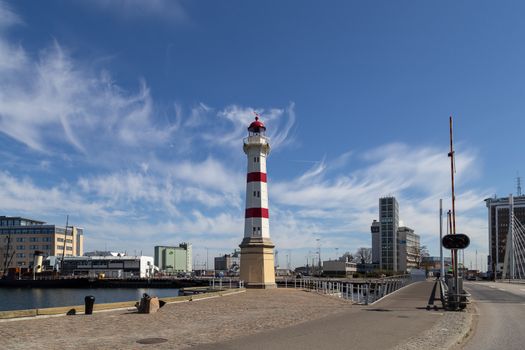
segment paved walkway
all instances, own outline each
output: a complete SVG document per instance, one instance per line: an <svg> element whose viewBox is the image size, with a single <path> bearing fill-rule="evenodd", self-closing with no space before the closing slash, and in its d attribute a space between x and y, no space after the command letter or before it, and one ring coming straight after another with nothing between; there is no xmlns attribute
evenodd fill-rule
<svg viewBox="0 0 525 350"><path fill-rule="evenodd" d="M362 350L371 349L388 349L404 343L410 338L418 335L431 328L444 314L425 310L433 283L429 282L419 282L408 286L403 289L368 307L355 306L340 313L330 315L303 323L287 328L269 331L221 343L197 347L197 349L284 349L288 350L297 349L358 349Z"/></svg>
<svg viewBox="0 0 525 350"><path fill-rule="evenodd" d="M167 305L155 314L138 314L132 311L115 311L95 314L12 321L0 323L0 348L5 349L155 349L178 349L190 347L205 349L325 349L385 349L399 344L433 326L444 314L424 310L433 283L423 282L413 284L389 296L375 305L366 307L352 305L345 300L292 289L262 290L250 290L240 294L184 303Z"/></svg>

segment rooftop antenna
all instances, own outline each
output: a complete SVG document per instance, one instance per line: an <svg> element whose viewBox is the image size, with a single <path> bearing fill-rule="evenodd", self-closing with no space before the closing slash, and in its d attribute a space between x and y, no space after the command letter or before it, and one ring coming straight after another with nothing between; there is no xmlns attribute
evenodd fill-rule
<svg viewBox="0 0 525 350"><path fill-rule="evenodd" d="M519 175L519 171L517 174L517 196L521 196L522 195L521 188L521 177Z"/></svg>

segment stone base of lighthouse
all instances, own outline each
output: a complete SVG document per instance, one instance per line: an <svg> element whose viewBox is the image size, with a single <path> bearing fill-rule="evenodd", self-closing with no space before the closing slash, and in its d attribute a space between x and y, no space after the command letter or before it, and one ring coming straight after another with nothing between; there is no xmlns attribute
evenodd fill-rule
<svg viewBox="0 0 525 350"><path fill-rule="evenodd" d="M274 249L275 245L267 238L244 238L240 246L241 250L240 273L240 280L243 280L246 288L257 288L261 289L270 288L275 288Z"/></svg>

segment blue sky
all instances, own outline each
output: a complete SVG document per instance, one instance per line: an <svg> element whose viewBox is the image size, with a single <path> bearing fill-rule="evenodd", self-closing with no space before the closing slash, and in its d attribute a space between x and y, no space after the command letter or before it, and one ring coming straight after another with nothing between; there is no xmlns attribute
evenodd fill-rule
<svg viewBox="0 0 525 350"><path fill-rule="evenodd" d="M524 3L516 2L466 1L462 2L378 1L182 1L0 1L0 210L3 214L27 216L63 225L68 213L73 224L85 227L85 248L153 252L153 245L193 242L197 264L203 264L208 247L210 256L229 252L240 243L243 233L245 159L241 144L254 110L260 113L272 139L273 150L268 162L271 230L282 266L290 253L293 265L301 265L320 239L323 258L370 245L369 225L377 216L378 197L393 194L399 199L401 220L418 232L433 254L438 254L438 198L449 208L448 117L454 115L458 174L458 230L472 235L472 246L465 252L467 265L478 249L480 258L487 250L486 196L514 193L516 172L524 173L523 156L525 89Z"/></svg>

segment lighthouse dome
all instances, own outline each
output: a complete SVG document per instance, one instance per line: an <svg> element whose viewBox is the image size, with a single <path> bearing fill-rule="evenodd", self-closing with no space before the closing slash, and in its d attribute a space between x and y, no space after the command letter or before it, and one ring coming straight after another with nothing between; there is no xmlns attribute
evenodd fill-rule
<svg viewBox="0 0 525 350"><path fill-rule="evenodd" d="M256 120L252 122L248 128L248 130L249 132L258 133L264 132L266 129L265 124L258 120L260 119L256 116L255 119Z"/></svg>

